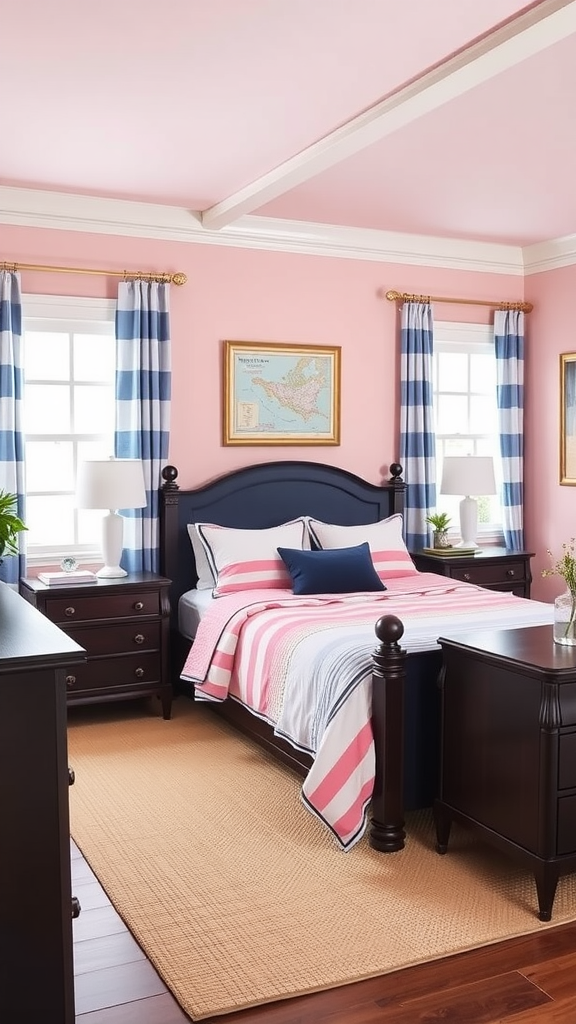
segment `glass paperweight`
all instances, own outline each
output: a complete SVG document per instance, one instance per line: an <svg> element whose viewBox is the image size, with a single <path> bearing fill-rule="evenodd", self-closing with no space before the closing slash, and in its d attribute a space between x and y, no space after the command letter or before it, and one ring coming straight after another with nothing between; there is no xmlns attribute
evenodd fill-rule
<svg viewBox="0 0 576 1024"><path fill-rule="evenodd" d="M61 569L65 572L72 572L77 569L78 565L77 561L74 557L70 556L65 556L62 560L60 564Z"/></svg>

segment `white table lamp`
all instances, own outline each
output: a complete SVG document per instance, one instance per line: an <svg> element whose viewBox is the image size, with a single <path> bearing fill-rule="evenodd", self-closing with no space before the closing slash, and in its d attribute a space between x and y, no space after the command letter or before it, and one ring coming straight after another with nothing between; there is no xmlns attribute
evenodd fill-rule
<svg viewBox="0 0 576 1024"><path fill-rule="evenodd" d="M79 464L77 480L76 499L77 507L88 509L109 509L108 514L104 516L102 527L102 550L104 565L96 574L100 578L115 578L127 575L126 571L119 564L122 557L124 520L118 513L117 509L143 508L147 504L143 469L141 460L111 458L104 460L91 460Z"/></svg>
<svg viewBox="0 0 576 1024"><path fill-rule="evenodd" d="M465 547L479 547L476 541L478 517L477 502L474 496L492 495L497 493L495 479L493 458L489 456L446 456L443 461L442 477L440 489L440 493L450 495L464 495L459 507L460 517L461 545Z"/></svg>

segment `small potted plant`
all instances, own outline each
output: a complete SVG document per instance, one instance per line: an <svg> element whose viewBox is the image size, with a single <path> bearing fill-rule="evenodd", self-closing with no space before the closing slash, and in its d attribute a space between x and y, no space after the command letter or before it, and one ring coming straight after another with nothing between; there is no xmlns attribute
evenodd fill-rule
<svg viewBox="0 0 576 1024"><path fill-rule="evenodd" d="M4 554L13 555L18 555L18 533L27 529L27 528L17 514L17 496L0 489L0 561Z"/></svg>
<svg viewBox="0 0 576 1024"><path fill-rule="evenodd" d="M446 512L438 513L429 514L426 518L426 522L430 524L434 529L433 540L433 547L439 549L450 547L448 536L448 528L451 521L451 517Z"/></svg>

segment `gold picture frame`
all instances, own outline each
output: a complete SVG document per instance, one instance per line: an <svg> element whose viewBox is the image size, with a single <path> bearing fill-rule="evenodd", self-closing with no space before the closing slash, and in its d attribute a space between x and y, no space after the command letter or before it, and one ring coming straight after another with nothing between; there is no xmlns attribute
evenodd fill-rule
<svg viewBox="0 0 576 1024"><path fill-rule="evenodd" d="M576 486L576 353L561 353L560 358L560 484Z"/></svg>
<svg viewBox="0 0 576 1024"><path fill-rule="evenodd" d="M224 445L340 445L340 430L341 347L240 341L225 341L223 349L223 441Z"/></svg>

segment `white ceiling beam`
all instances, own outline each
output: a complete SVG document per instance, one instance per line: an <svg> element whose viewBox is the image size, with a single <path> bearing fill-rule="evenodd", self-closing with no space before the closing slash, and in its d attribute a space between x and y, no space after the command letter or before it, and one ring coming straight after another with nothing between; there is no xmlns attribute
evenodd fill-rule
<svg viewBox="0 0 576 1024"><path fill-rule="evenodd" d="M484 36L397 90L345 124L224 200L212 206L201 214L201 222L207 228L218 229L259 208L271 200L375 143L409 123L576 32L576 0L543 0L519 16Z"/></svg>

